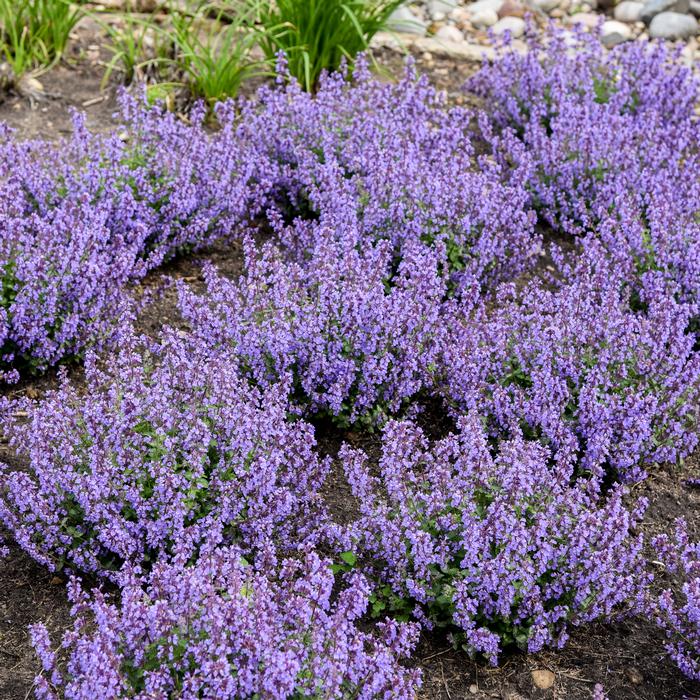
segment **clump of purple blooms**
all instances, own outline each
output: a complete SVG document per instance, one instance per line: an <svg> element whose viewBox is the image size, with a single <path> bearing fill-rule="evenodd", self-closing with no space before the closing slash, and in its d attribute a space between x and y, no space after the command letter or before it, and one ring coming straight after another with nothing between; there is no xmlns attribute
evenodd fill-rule
<svg viewBox="0 0 700 700"><path fill-rule="evenodd" d="M448 318L449 340L444 347L441 365L447 399L457 414L465 410L477 410L487 419L491 434L500 435L520 430L552 447L558 462L598 474L612 468L625 482L642 478L647 465L664 461L675 461L691 452L698 443L698 399L700 395L700 357L689 329L694 307L676 302L672 289L656 274L640 279L641 290L634 295L623 270L610 264L599 248L591 246L573 267L560 260L566 281L531 282L516 291L510 285L498 289L498 303L474 302L473 297L452 305Z"/></svg>
<svg viewBox="0 0 700 700"><path fill-rule="evenodd" d="M338 596L333 596L335 579L328 562L312 551L277 563L273 552L267 552L263 563L252 567L237 549L220 548L202 553L194 566L159 562L147 577L132 569L122 574L119 604L98 591L90 599L75 580L68 588L73 604L73 628L64 634L61 652L69 657L64 671L44 625L33 626L32 637L45 673L38 681L37 696L44 700L81 700L98 696L105 700L121 698L240 698L341 697L401 699L412 697L420 684L420 672L402 667L398 660L411 652L417 636L416 626L385 620L373 634L361 631L356 624L368 606L368 582L358 573L347 578Z"/></svg>
<svg viewBox="0 0 700 700"><path fill-rule="evenodd" d="M171 554L176 542L188 542L194 551L203 540L235 543L248 553L274 539L289 548L318 541L324 533L324 515L318 492L330 464L315 454L313 429L302 421L287 422L287 389L282 385L259 391L248 386L226 359L219 360L173 334L151 349L135 337L122 335L120 352L106 358L111 368L105 371L94 356L87 357L85 391L80 391L67 381L37 404L25 399L8 404L0 424L20 456L28 459L30 470L2 465L1 519L22 548L53 571L64 566L98 574L118 570L124 562L146 566ZM29 420L15 417L28 412Z"/></svg>
<svg viewBox="0 0 700 700"><path fill-rule="evenodd" d="M571 472L553 465L545 448L518 435L502 443L494 456L479 416L472 412L458 421L458 432L430 445L421 430L410 421L387 424L376 476L362 452L346 448L340 453L362 516L350 529L354 549L380 584L375 600L374 611L414 616L429 626L455 626L462 632L456 636L470 653L482 653L495 665L502 647L515 643L531 652L566 643L568 626L610 617L639 603L644 581L641 537L633 534L645 506L641 502L632 513L624 506L622 489L613 490L601 503L597 480L571 483Z"/></svg>
<svg viewBox="0 0 700 700"><path fill-rule="evenodd" d="M175 116L148 109L140 103L126 97L122 98L122 125L107 135L92 135L76 114L72 137L58 142L15 142L7 129L3 130L0 162L0 370L41 370L67 356L81 353L88 345L110 338L128 306L127 287L182 248L200 247L231 231L247 212L245 164L228 130L212 137L203 128L203 112L195 111L188 126L178 121Z"/></svg>
<svg viewBox="0 0 700 700"><path fill-rule="evenodd" d="M457 273L466 272L483 280L506 279L530 266L539 249L539 239L534 230L534 217L527 207L528 196L525 187L531 168L528 156L515 139L505 135L494 138L494 148L510 155L508 169L494 159L476 155L472 110L446 106L444 96L409 66L403 79L395 84L377 82L364 59L355 63L352 80L342 73L324 78L316 95L311 95L292 82L281 88L263 88L257 102L250 102L241 111L239 136L251 145L251 160L258 168L252 179L255 205L284 246L300 255L312 248L319 231L330 230L338 237L349 237L363 249L381 240L388 240L400 258L406 245L412 250L418 240L432 245L441 241L448 249L451 268Z"/></svg>
<svg viewBox="0 0 700 700"><path fill-rule="evenodd" d="M666 650L685 675L695 680L700 680L700 542L692 542L685 521L678 521L674 536L662 535L655 538L653 544L661 561L675 577L679 585L679 590L665 589L651 602L651 612L666 635Z"/></svg>
<svg viewBox="0 0 700 700"><path fill-rule="evenodd" d="M448 286L444 245L441 253L419 242L405 243L401 260L397 264L391 247L386 240L360 250L346 240L337 241L326 231L318 231L310 259L304 264L285 261L274 248L250 254L244 275L236 281L225 280L209 267L206 271L207 295L196 296L184 284L180 291L180 308L197 338L210 345L213 352L228 351L254 384L265 387L287 375L293 376L292 403L313 413L327 413L342 425L359 421L373 425L399 410L411 398L432 387L433 375L445 335L441 308Z"/></svg>
<svg viewBox="0 0 700 700"><path fill-rule="evenodd" d="M697 148L698 118L694 111L698 94L698 78L687 68L680 65L664 46L639 42L605 52L596 37L580 33L573 49L565 35L553 29L543 42L535 41L526 55L507 51L500 60L485 66L469 86L485 98L492 118L503 128L515 129L522 139L515 154L524 146L531 160L534 176L528 183L534 207L547 222L567 232L585 236L583 241L601 240L616 263L636 268L638 272L659 270L679 284L683 297L700 303L700 180L700 154Z"/></svg>

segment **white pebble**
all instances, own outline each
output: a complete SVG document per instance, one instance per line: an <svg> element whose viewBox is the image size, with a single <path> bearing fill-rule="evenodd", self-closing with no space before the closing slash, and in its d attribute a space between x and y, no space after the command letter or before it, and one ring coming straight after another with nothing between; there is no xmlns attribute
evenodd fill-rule
<svg viewBox="0 0 700 700"><path fill-rule="evenodd" d="M472 14L471 21L474 26L481 29L494 26L498 21L498 16L496 11L492 9L486 8Z"/></svg>
<svg viewBox="0 0 700 700"><path fill-rule="evenodd" d="M644 4L635 0L623 0L614 8L614 16L617 21L632 23L639 21Z"/></svg>
<svg viewBox="0 0 700 700"><path fill-rule="evenodd" d="M624 41L631 39L631 30L628 24L614 20L608 20L602 26L602 36L605 37L614 34L618 34Z"/></svg>
<svg viewBox="0 0 700 700"><path fill-rule="evenodd" d="M526 25L525 21L523 19L516 17L509 16L501 19L493 26L493 32L497 35L501 35L508 31L509 31L512 38L516 39L521 37L525 33Z"/></svg>
<svg viewBox="0 0 700 700"><path fill-rule="evenodd" d="M467 6L466 8L472 16L486 9L492 10L497 13L501 8L505 0L477 0L477 1Z"/></svg>
<svg viewBox="0 0 700 700"><path fill-rule="evenodd" d="M440 40L451 42L460 42L464 40L464 37L462 33L458 28L449 25L445 25L436 32L435 37Z"/></svg>

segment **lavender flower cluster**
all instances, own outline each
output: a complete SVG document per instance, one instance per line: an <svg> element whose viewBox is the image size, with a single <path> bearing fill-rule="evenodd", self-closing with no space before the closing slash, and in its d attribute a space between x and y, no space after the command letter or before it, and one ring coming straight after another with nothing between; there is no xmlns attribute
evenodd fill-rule
<svg viewBox="0 0 700 700"><path fill-rule="evenodd" d="M599 246L591 245L573 265L558 261L567 281L531 282L516 291L510 285L498 289L498 303L466 301L452 304L448 317L449 339L443 349L441 367L446 398L457 415L466 410L478 410L488 421L490 433L497 436L521 431L553 448L557 462L600 476L612 470L624 481L639 480L646 466L687 456L698 443L698 401L700 397L700 357L688 329L695 307L677 302L672 290L660 276L646 275L638 295L633 296L624 272L610 263Z"/></svg>
<svg viewBox="0 0 700 700"><path fill-rule="evenodd" d="M174 336L166 337L158 347L141 347L146 341L122 335L120 351L106 359L110 370L101 370L97 358L89 356L85 366L87 396L66 382L37 405L28 400L10 403L0 421L2 432L9 435L18 455L29 460L31 470L3 468L0 517L22 547L51 571L65 567L101 574L119 570L124 563L145 567L171 554L176 543L188 542L194 551L201 542L235 543L246 553L270 541L288 542L291 547L316 543L323 535L324 517L318 494L330 464L316 455L312 428L303 422L287 422L287 391L282 385L258 392L240 379L234 365ZM32 416L28 423L20 417L24 410Z"/></svg>
<svg viewBox="0 0 700 700"><path fill-rule="evenodd" d="M363 515L352 527L353 545L381 583L374 610L413 614L428 625L456 625L461 631L467 651L482 653L495 665L503 644L516 643L529 651L540 651L545 645L562 646L567 638L567 625L577 625L640 605L645 578L640 537L632 534L645 506L641 502L633 513L622 504L623 491L616 489L599 505L597 480L570 485L571 472L551 465L546 449L519 434L502 443L494 456L479 415L472 413L459 419L458 431L430 447L422 431L410 422L392 422L386 427L378 476L372 476L364 453L346 448L341 453L348 479Z"/></svg>
<svg viewBox="0 0 700 700"><path fill-rule="evenodd" d="M161 562L145 577L136 570L124 571L118 605L99 592L91 601L74 580L69 589L73 604L74 627L66 635L63 646L69 658L63 673L44 625L34 625L31 633L45 672L37 686L37 697L43 700L102 698L170 698L193 699L310 697L317 698L411 698L419 682L420 672L403 668L397 660L411 652L416 640L416 625L402 625L387 619L373 636L358 629L356 623L367 607L369 591L367 581L357 574L350 577L342 592L333 599L334 576L327 561L312 552L276 563L274 553L268 550L263 566L251 566L237 549L219 548L202 554L193 567Z"/></svg>
<svg viewBox="0 0 700 700"><path fill-rule="evenodd" d="M257 102L246 105L240 118L240 136L253 147L251 159L258 167L251 180L255 186L255 205L281 243L297 254L309 251L319 231L326 229L363 247L388 239L400 258L405 245L421 241L430 245L440 241L448 248L450 267L456 272L466 272L484 281L508 278L529 266L539 250L539 239L534 230L534 216L526 205L528 198L525 186L531 171L530 160L515 138L494 135L494 149L508 154L512 167L505 168L493 159L477 156L471 110L446 106L444 96L408 65L404 79L394 85L381 83L373 77L364 59L354 64L352 81L343 73L325 78L316 96L308 95L294 81L281 88L262 89Z"/></svg>
<svg viewBox="0 0 700 700"><path fill-rule="evenodd" d="M678 521L673 538L666 535L657 536L653 543L661 560L672 574L676 574L680 584L680 590L675 592L669 588L664 589L651 603L650 610L667 637L666 650L687 677L700 681L700 542L693 543L690 539L685 521Z"/></svg>
<svg viewBox="0 0 700 700"><path fill-rule="evenodd" d="M359 251L354 244L335 240L330 231L318 231L309 261L304 265L284 260L276 249L250 252L244 275L237 281L225 280L209 267L206 271L207 294L197 297L185 284L180 287L180 309L196 337L217 353L226 352L255 385L266 387L289 375L293 378L292 404L298 409L329 414L341 425L358 422L374 425L396 412L422 390L428 391L433 385L433 374L445 336L441 308L448 286L444 245L441 253L420 243L406 243L399 264L387 240Z"/></svg>
<svg viewBox="0 0 700 700"><path fill-rule="evenodd" d="M125 100L126 136L91 137L81 126L62 148L8 143L3 150L0 203L15 236L3 236L3 368L33 357L42 366L83 348L99 334L114 335L109 352L86 351L85 387L65 380L40 401L1 400L0 425L20 459L0 469L0 518L26 552L51 569L95 574L119 588L114 600L72 584L75 626L64 635L65 669L42 626L33 631L44 669L38 688L44 697L412 697L420 677L398 661L410 652L417 628L387 620L364 632L364 613L448 628L467 651L495 661L513 643L531 651L564 644L571 627L636 611L649 604L650 578L637 529L645 505L627 506L624 487L609 482L640 480L655 462L679 459L697 446L700 357L693 323L698 319L698 241L694 82L663 53L634 45L603 55L590 43L573 57L557 35L548 47L486 67L474 83L491 108L488 116L446 106L435 89L409 69L402 83L382 86L360 61L352 78L330 75L312 97L292 83L263 89L256 101L218 107L219 131L209 135L196 112L189 125ZM187 330L164 329L157 342L108 323L116 308L128 316L125 288L175 253L226 235L240 235L246 255L241 278L230 281L206 266L204 295L179 285L179 305ZM327 413L342 425L385 426L378 466L346 445L337 455L357 502L358 518L337 523L323 506L333 463L319 456L309 415ZM697 573L690 545L677 548L687 580L682 599L666 592L653 603L654 615L669 636L669 650L687 674L697 672ZM405 412L424 398L443 400L457 428L432 444ZM535 228L535 213L576 239L575 258L550 244L551 276L536 269L544 241Z"/></svg>
<svg viewBox="0 0 700 700"><path fill-rule="evenodd" d="M0 207L2 218L0 237L0 367L8 378L19 369L43 369L67 356L81 353L87 345L109 338L130 304L125 289L179 249L200 246L231 230L245 215L245 167L234 141L224 133L215 138L206 135L202 113L193 113L190 125L181 124L174 116L146 110L142 104L125 96L122 100L122 126L109 135L92 135L86 128L82 117L75 115L73 136L60 142L16 142L7 128L3 131L0 152Z"/></svg>
<svg viewBox="0 0 700 700"><path fill-rule="evenodd" d="M700 226L698 218L700 155L697 149L698 120L695 111L699 80L690 70L676 62L663 45L651 46L642 42L605 52L596 37L580 33L573 48L563 34L553 29L545 41L534 41L526 57L508 51L501 60L486 66L470 83L470 87L484 97L495 122L503 128L515 129L521 140L515 154L524 146L532 160L534 177L528 182L533 204L548 222L572 234L583 235L583 245L592 240L603 241L611 258L637 275L649 270L661 271L680 286L679 294L697 304L700 299Z"/></svg>

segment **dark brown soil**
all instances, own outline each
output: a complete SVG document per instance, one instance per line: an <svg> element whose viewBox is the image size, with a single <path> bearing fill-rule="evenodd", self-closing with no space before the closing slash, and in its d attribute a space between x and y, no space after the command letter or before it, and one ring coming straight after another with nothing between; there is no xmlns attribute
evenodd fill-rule
<svg viewBox="0 0 700 700"><path fill-rule="evenodd" d="M419 697L429 700L462 700L466 698L541 699L590 699L595 683L602 683L610 700L700 698L700 685L689 683L663 653L663 638L648 620L634 619L614 624L589 626L575 631L564 650L533 655L513 653L504 658L501 666L494 669L453 650L447 640L435 635L424 635L414 660L424 671L424 687ZM19 700L32 695L33 678L40 668L29 643L28 625L42 620L56 639L69 623L69 610L64 581L37 565L11 541L9 557L0 561L0 700ZM68 60L40 78L49 98L33 102L17 95L0 94L0 118L16 128L21 137L57 138L70 131L70 107L86 111L90 128L107 131L112 125L116 106L114 86L101 93L102 65L106 59L105 42L93 22L85 22L78 28ZM139 318L139 330L156 336L164 325L179 325L175 289L168 279L181 279L203 291L201 264L210 260L225 274L234 278L242 268L241 247L224 241L208 250L176 260L149 276L135 293L158 292L156 299ZM649 535L670 529L675 518L683 515L700 536L700 490L685 486L686 479L700 476L700 464L696 458L681 468L661 467L632 494L649 498L650 505L644 527ZM416 56L419 69L427 71L438 86L446 90L450 103L467 103L459 88L478 65L433 56ZM378 456L378 435L359 432L340 431L320 421L316 426L320 452L333 456L344 441L365 450L372 459ZM356 507L337 463L325 494L331 511L341 521L354 517ZM55 370L40 378L24 381L3 393L37 398L57 384ZM449 422L436 406L427 406L420 419L430 437L439 437L451 428ZM403 57L383 50L377 56L384 80L401 73ZM534 685L532 671L552 671L555 683L545 691ZM7 446L0 438L0 461L13 462ZM80 367L73 367L69 372L80 382Z"/></svg>

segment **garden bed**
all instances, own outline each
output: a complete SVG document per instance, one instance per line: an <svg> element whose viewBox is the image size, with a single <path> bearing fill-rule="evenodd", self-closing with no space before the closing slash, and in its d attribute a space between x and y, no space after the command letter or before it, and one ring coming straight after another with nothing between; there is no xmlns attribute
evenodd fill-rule
<svg viewBox="0 0 700 700"><path fill-rule="evenodd" d="M592 623L571 631L571 638L563 650L532 653L506 651L496 669L453 648L443 634L424 632L409 664L423 669L423 685L418 697L429 699L486 698L591 698L596 684L601 684L610 699L700 697L700 685L685 678L663 651L664 633L650 620L635 616L617 623ZM9 556L0 563L0 698L14 699L31 695L34 678L42 669L30 642L28 625L43 621L54 640L70 625L65 575L48 572L11 541ZM80 30L80 40L73 49L76 55L90 54L70 67L60 66L41 78L50 100L32 104L25 98L9 97L0 106L0 118L15 128L20 138L58 138L70 132L69 106L85 110L89 128L96 133L113 129L116 104L113 91L99 92L102 70L97 63L105 57L94 47L98 36L89 28ZM136 329L156 339L164 325L185 327L179 310L177 287L170 278L186 283L197 295L207 294L208 278L201 267L211 262L223 277L236 282L244 270L244 254L240 244L219 241L191 255L180 256L144 276L135 287L137 298L147 291L157 298L139 313ZM685 517L694 540L700 538L700 489L692 483L700 478L700 461L696 452L680 465L657 465L647 478L631 487L630 502L644 495L650 502L641 527L647 541L654 535L669 531L675 518ZM356 518L357 510L337 455L342 442L367 453L374 474L381 454L381 437L358 426L340 427L323 418L311 416L320 455L329 455L334 463L322 493L334 518L340 523ZM463 94L462 83L478 69L478 65L423 54L415 56L418 70L428 75L436 86L447 91L449 105L476 104L476 98ZM432 440L442 438L456 427L454 420L440 403L417 396L416 404L426 404L417 421ZM2 389L5 396L37 399L60 384L54 367L38 378L24 378L17 384ZM381 79L390 80L403 72L403 57L386 50L377 53ZM0 460L21 471L27 467L4 442L0 447ZM72 363L67 370L78 391L85 391L83 368ZM547 259L518 279L521 283L547 274ZM545 241L555 236L547 226L543 230Z"/></svg>

